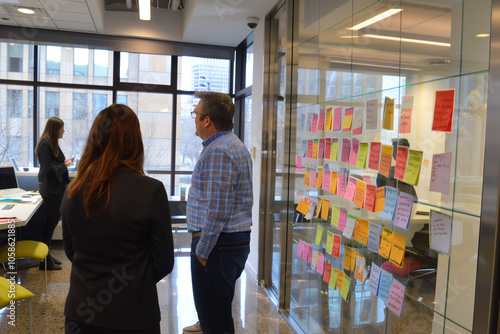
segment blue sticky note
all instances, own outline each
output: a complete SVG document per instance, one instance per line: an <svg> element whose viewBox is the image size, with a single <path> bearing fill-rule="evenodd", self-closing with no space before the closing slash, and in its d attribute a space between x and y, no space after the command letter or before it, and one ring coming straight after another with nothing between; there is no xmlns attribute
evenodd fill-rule
<svg viewBox="0 0 500 334"><path fill-rule="evenodd" d="M393 221L394 219L399 197L398 189L392 187L386 186L385 187L385 205L380 217L387 220Z"/></svg>
<svg viewBox="0 0 500 334"><path fill-rule="evenodd" d="M382 269L373 262L372 262L370 275L369 284L369 288L372 293L376 296L378 295L379 285L381 273Z"/></svg>
<svg viewBox="0 0 500 334"><path fill-rule="evenodd" d="M391 290L393 277L392 274L382 269L379 283L378 294L379 299L383 301L384 305L386 304Z"/></svg>

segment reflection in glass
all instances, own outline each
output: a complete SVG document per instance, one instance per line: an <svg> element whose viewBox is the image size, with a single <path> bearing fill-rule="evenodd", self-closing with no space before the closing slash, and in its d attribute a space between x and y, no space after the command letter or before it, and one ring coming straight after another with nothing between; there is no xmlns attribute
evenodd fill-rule
<svg viewBox="0 0 500 334"><path fill-rule="evenodd" d="M74 51L74 58L73 62L74 68L74 73L72 73L76 76L86 76L88 75L89 53L89 49L75 48Z"/></svg>

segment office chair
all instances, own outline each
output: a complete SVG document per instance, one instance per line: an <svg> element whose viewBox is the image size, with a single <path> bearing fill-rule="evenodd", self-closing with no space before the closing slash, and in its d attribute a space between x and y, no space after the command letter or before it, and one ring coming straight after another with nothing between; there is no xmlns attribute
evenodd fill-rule
<svg viewBox="0 0 500 334"><path fill-rule="evenodd" d="M33 293L20 285L14 283L15 289L15 293L12 293L11 288L11 282L3 277L0 277L0 309L11 305L11 300L16 301L28 300L29 304L29 313L30 329L30 333L33 333L31 301L34 297Z"/></svg>
<svg viewBox="0 0 500 334"><path fill-rule="evenodd" d="M44 243L36 241L30 240L24 240L22 241L17 241L15 245L14 258L17 259L27 258L42 261L47 257L49 250L48 246ZM0 251L0 262L4 263L4 270L5 268L5 263L8 259L11 252L9 252L9 245L5 245ZM46 312L47 298L47 263L45 260L45 268L44 272L45 280L45 300L44 313Z"/></svg>

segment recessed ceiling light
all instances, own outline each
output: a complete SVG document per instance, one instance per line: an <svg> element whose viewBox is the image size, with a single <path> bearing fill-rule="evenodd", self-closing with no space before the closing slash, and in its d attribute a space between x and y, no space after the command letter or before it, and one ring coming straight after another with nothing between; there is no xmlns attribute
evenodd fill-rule
<svg viewBox="0 0 500 334"><path fill-rule="evenodd" d="M476 37L481 38L488 37L491 35L487 33L480 33L482 34L477 34Z"/></svg>
<svg viewBox="0 0 500 334"><path fill-rule="evenodd" d="M20 13L32 15L35 14L35 11L32 9L24 7L20 7L16 9L20 12Z"/></svg>

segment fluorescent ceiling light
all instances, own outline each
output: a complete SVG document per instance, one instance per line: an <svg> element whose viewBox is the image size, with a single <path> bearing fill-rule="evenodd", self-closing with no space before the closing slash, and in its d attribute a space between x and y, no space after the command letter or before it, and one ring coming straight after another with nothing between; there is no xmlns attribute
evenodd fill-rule
<svg viewBox="0 0 500 334"><path fill-rule="evenodd" d="M488 37L491 35L487 33L480 33L482 34L477 34L476 37L481 38Z"/></svg>
<svg viewBox="0 0 500 334"><path fill-rule="evenodd" d="M23 7L19 7L18 9L17 7L18 12L25 14L31 14L29 15L35 14L35 11L32 9Z"/></svg>
<svg viewBox="0 0 500 334"><path fill-rule="evenodd" d="M439 42L424 40L416 39L404 38L388 36L380 35L364 34L363 37L393 41L398 41L412 43L423 44L437 46L449 47L452 45L449 43Z"/></svg>
<svg viewBox="0 0 500 334"><path fill-rule="evenodd" d="M151 4L150 0L139 0L139 16L140 20L151 20Z"/></svg>
<svg viewBox="0 0 500 334"><path fill-rule="evenodd" d="M353 30L358 30L368 26L382 20L395 14L401 11L402 11L402 9L398 9L394 8L395 9L390 9L369 19L358 24L348 29Z"/></svg>
<svg viewBox="0 0 500 334"><path fill-rule="evenodd" d="M404 70L421 71L421 69L416 68L404 67L385 65L371 63L353 62L337 60L332 60L329 62L334 63L336 63L354 65L361 66L378 67L382 68L399 69Z"/></svg>

